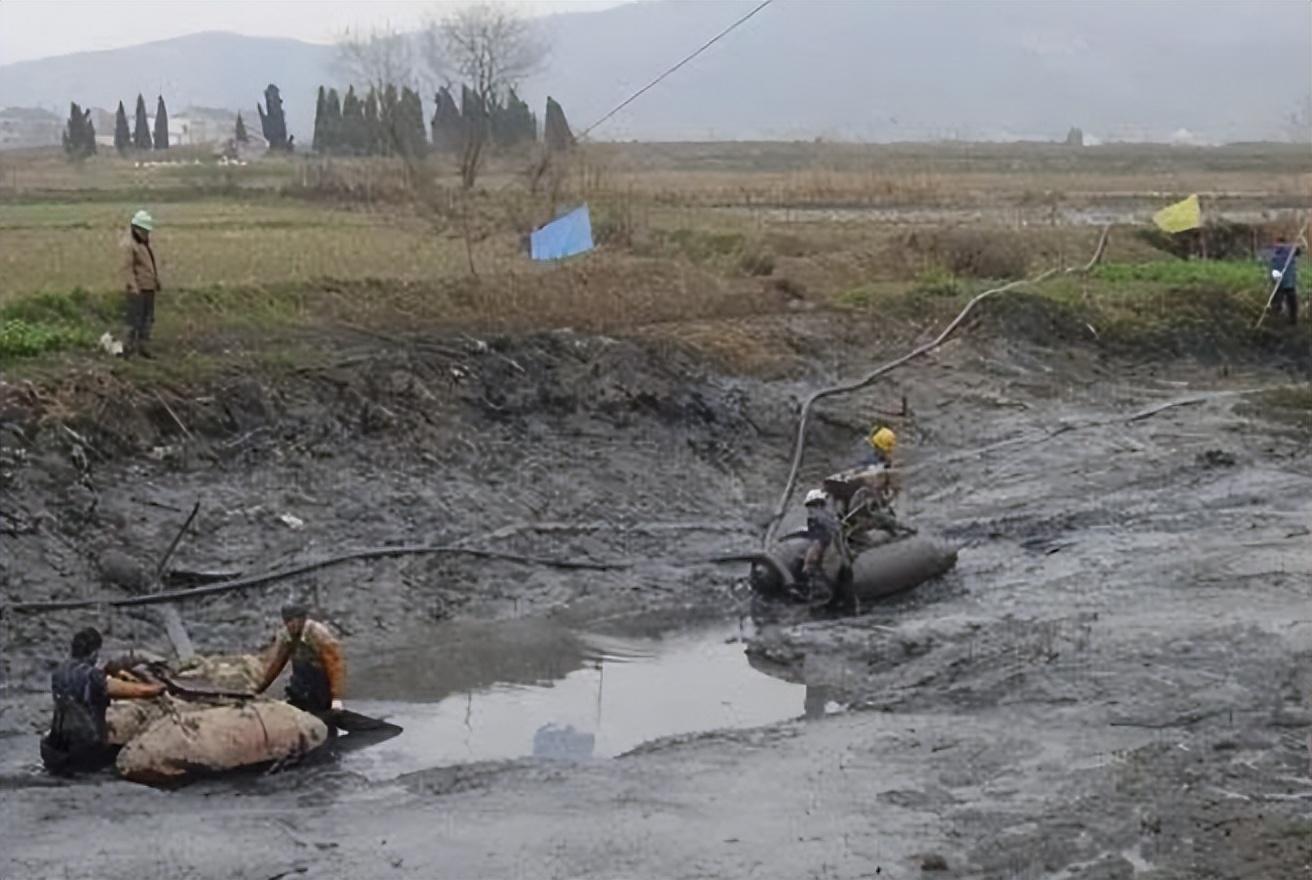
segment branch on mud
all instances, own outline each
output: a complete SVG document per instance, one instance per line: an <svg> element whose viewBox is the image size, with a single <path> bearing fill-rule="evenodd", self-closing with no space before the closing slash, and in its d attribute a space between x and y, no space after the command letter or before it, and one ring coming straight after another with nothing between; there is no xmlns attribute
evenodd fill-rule
<svg viewBox="0 0 1312 880"><path fill-rule="evenodd" d="M1205 720L1234 711L1227 708L1205 711L1200 711L1186 714L1173 719L1161 722L1136 721L1129 719L1114 719L1108 723L1113 727L1132 727L1156 730L1191 726Z"/></svg>
<svg viewBox="0 0 1312 880"><path fill-rule="evenodd" d="M977 305L989 298L1025 285L1037 284L1057 274L1083 274L1092 270L1100 261L1105 251L1111 226L1107 225L1103 229L1093 255L1085 265L1061 270L1055 268L1047 270L1029 279L1020 279L982 292L969 300L960 312L935 338L905 354L880 366L859 379L819 389L809 394L802 404L790 472L779 501L767 527L762 545L768 547L773 540L793 492L805 448L806 431L813 406L823 399L859 390L873 384L876 380L911 361L935 350L948 340Z"/></svg>
<svg viewBox="0 0 1312 880"><path fill-rule="evenodd" d="M643 565L660 564L682 566L753 563L772 567L786 582L792 579L777 561L765 553L750 551L684 560L637 560L598 561L560 559L510 553L453 545L399 545L364 549L308 562L288 568L213 584L140 596L120 597L101 596L93 598L0 604L0 619L5 612L38 613L104 607L135 607L208 597L270 584L348 562L412 555L455 555L532 566L552 567L566 570L599 572L631 570Z"/></svg>
<svg viewBox="0 0 1312 880"><path fill-rule="evenodd" d="M269 584L347 562L412 555L461 555L475 558L582 571L613 571L633 568L635 563L626 561L608 562L557 559L516 554L451 545L400 545L364 549L308 562L285 569L246 577L231 581L191 588L130 597L96 597L84 599L2 604L0 609L16 612L37 612L106 607L130 607L212 596Z"/></svg>
<svg viewBox="0 0 1312 880"><path fill-rule="evenodd" d="M157 390L153 395L163 407L174 423L188 440L194 440L193 434L180 419L171 407L160 393Z"/></svg>
<svg viewBox="0 0 1312 880"><path fill-rule="evenodd" d="M636 534L655 535L679 531L735 532L744 531L741 527L712 522L683 522L653 523L625 526L603 521L589 522L543 522L514 524L499 528L483 536L484 540L495 540L508 538L527 533L581 533L607 531L624 534Z"/></svg>

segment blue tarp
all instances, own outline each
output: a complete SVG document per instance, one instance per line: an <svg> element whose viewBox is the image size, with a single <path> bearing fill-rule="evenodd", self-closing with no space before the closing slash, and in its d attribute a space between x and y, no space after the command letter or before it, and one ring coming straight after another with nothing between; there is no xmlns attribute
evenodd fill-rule
<svg viewBox="0 0 1312 880"><path fill-rule="evenodd" d="M588 205L584 205L544 225L531 234L531 259L541 261L562 259L589 251L594 247Z"/></svg>

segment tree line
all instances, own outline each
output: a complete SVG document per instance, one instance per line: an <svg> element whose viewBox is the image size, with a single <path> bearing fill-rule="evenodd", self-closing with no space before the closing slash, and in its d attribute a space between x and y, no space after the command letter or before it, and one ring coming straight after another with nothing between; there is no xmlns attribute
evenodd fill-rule
<svg viewBox="0 0 1312 880"><path fill-rule="evenodd" d="M336 88L319 87L314 126L313 151L329 155L422 157L431 150L443 153L460 153L471 139L486 140L503 149L538 140L538 119L512 87L503 98L486 101L468 86L462 86L459 105L447 86L436 92L434 114L426 124L421 96L410 87L389 84L380 91L371 86L362 100L351 85L342 98Z"/></svg>
<svg viewBox="0 0 1312 880"><path fill-rule="evenodd" d="M397 88L394 84L389 84L380 90L372 86L362 99L351 85L342 97L336 88L318 87L312 146L315 152L322 154L369 156L397 155L409 158L420 158L427 154L429 147L423 115L422 102L418 93L408 87Z"/></svg>
<svg viewBox="0 0 1312 880"><path fill-rule="evenodd" d="M121 154L125 154L130 150L166 150L169 146L167 109L163 97L158 96L153 132L147 115L144 97L139 93L136 104L135 125L130 129L123 101L118 103L115 119L114 142L115 149ZM70 158L79 159L95 154L97 150L96 135L90 109L84 110L74 101L70 106L70 112L62 137L63 150Z"/></svg>

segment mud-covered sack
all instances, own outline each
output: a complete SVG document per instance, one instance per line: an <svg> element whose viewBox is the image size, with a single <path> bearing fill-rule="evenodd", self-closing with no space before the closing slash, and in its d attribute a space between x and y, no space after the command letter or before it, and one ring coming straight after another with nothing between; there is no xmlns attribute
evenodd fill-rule
<svg viewBox="0 0 1312 880"><path fill-rule="evenodd" d="M170 714L169 697L159 697L154 699L124 700L112 701L106 712L106 742L113 746L125 745L156 721Z"/></svg>
<svg viewBox="0 0 1312 880"><path fill-rule="evenodd" d="M200 656L175 667L175 679L180 683L198 682L211 687L228 690L247 691L253 690L261 682L265 668L265 658L258 655L222 655Z"/></svg>
<svg viewBox="0 0 1312 880"><path fill-rule="evenodd" d="M201 688L248 692L253 690L262 679L266 661L258 655L214 655L196 657L173 668L172 677L177 683ZM107 742L112 745L125 745L156 721L168 715L186 714L226 702L226 700L202 701L161 697L148 700L117 700L111 703L106 715L106 730Z"/></svg>
<svg viewBox="0 0 1312 880"><path fill-rule="evenodd" d="M242 704L213 707L160 718L129 742L119 753L116 764L121 775L130 780L150 784L165 784L181 781L192 775L221 772L305 755L327 741L329 731L321 720L288 704L274 701L252 701Z"/></svg>

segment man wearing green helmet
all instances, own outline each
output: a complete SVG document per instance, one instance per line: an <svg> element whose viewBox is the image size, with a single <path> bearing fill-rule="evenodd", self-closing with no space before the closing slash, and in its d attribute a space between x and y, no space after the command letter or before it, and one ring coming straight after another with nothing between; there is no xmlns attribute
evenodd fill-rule
<svg viewBox="0 0 1312 880"><path fill-rule="evenodd" d="M124 264L127 305L128 338L123 353L125 357L136 353L145 358L153 357L146 348L154 321L155 297L160 288L157 264L150 242L150 234L153 229L153 218L146 210L138 210L131 219L129 236L124 246Z"/></svg>

